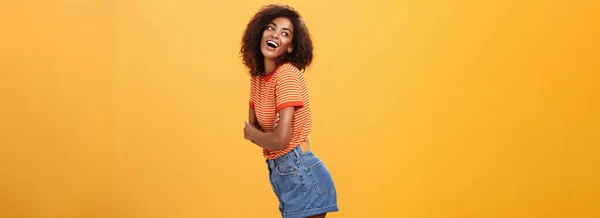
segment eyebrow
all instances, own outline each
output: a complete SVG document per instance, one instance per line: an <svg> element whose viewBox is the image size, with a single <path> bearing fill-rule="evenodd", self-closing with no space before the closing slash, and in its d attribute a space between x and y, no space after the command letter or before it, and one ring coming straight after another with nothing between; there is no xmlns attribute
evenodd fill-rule
<svg viewBox="0 0 600 218"><path fill-rule="evenodd" d="M282 29L286 30L290 32L294 32L289 29L284 27L283 27ZM269 23L277 27L277 24L273 23L275 22L271 22Z"/></svg>

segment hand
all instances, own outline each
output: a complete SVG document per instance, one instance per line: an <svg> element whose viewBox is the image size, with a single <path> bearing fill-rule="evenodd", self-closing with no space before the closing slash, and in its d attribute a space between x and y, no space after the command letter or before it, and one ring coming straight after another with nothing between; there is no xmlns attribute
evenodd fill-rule
<svg viewBox="0 0 600 218"><path fill-rule="evenodd" d="M280 119L279 118L279 113L277 113L276 115L276 119L273 127L274 130L278 125L278 123Z"/></svg>
<svg viewBox="0 0 600 218"><path fill-rule="evenodd" d="M273 130L277 127L280 120L279 112L278 114L277 112L276 117L275 123L273 129ZM293 131L292 132L293 134Z"/></svg>
<svg viewBox="0 0 600 218"><path fill-rule="evenodd" d="M246 120L244 130L244 138L247 140L251 140L250 138L250 134L252 130L252 129L256 129L256 127L255 127L248 122Z"/></svg>

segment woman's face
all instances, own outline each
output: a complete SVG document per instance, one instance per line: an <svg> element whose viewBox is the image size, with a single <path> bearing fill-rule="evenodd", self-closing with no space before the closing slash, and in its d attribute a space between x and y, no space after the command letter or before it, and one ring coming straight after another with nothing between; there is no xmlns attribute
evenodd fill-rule
<svg viewBox="0 0 600 218"><path fill-rule="evenodd" d="M264 30L260 46L263 57L275 60L280 56L285 54L286 52L291 53L293 50L292 44L294 28L292 22L287 18L283 17L279 17L270 22L265 30Z"/></svg>

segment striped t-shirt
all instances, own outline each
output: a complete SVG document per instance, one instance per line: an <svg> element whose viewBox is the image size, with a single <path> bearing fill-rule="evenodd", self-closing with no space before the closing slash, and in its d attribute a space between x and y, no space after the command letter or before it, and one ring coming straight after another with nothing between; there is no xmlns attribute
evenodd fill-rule
<svg viewBox="0 0 600 218"><path fill-rule="evenodd" d="M287 153L297 146L301 143L307 140L311 130L311 113L309 105L309 96L306 82L304 77L300 70L291 64L287 63L281 65L272 73L266 76L255 76L251 77L249 106L255 109L257 120L264 131L272 131L276 117L276 113L281 109L292 106L295 107L294 115L292 125L292 132L289 143L284 149L276 151L271 151L267 149L263 149L263 154L266 159L274 159Z"/></svg>

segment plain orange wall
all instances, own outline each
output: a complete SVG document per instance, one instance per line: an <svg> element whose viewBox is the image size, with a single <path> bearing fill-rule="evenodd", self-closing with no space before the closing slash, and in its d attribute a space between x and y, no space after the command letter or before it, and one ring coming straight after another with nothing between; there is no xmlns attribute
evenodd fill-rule
<svg viewBox="0 0 600 218"><path fill-rule="evenodd" d="M109 218L114 204L114 148L111 131L113 120L111 113L112 101L112 61L110 57L114 54L113 39L108 8L100 1L83 1L21 2L2 2L0 16L0 218L72 217Z"/></svg>
<svg viewBox="0 0 600 218"><path fill-rule="evenodd" d="M327 217L488 217L590 218L600 216L600 95L598 88L600 65L600 21L598 4L591 1L389 1L283 1L301 11L315 43L315 63L306 71L313 113L312 149L326 162L337 184L340 211ZM271 190L260 149L243 139L242 130L246 118L249 80L238 53L241 35L250 17L267 1L99 1L60 0L10 3L0 11L0 217L134 217L145 218L210 217L278 217L277 201Z"/></svg>

